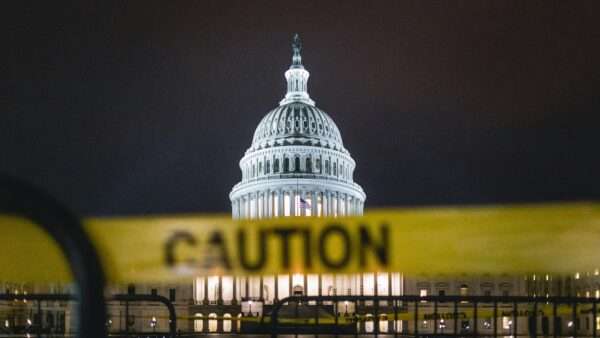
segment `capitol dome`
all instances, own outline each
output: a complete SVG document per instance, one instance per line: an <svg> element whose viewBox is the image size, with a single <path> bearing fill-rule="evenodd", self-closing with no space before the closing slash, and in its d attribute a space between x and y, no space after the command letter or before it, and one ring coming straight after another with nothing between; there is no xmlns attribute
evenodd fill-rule
<svg viewBox="0 0 600 338"><path fill-rule="evenodd" d="M316 107L314 102L309 96L307 87L309 72L304 68L300 54L301 44L297 34L292 45L293 49L292 65L285 73L287 84L287 93L278 106L263 117L255 131L251 146L246 151L240 162L243 180L234 186L230 194L233 218L247 219L296 216L349 216L362 214L366 196L362 188L352 180L356 164L343 144L341 133L332 118L322 110Z"/></svg>
<svg viewBox="0 0 600 338"><path fill-rule="evenodd" d="M252 151L272 147L292 145L307 145L332 149L341 151L347 153L343 146L341 135L338 128L329 115L315 106L301 102L292 102L278 107L270 111L260 122L254 134L252 145L248 151Z"/></svg>

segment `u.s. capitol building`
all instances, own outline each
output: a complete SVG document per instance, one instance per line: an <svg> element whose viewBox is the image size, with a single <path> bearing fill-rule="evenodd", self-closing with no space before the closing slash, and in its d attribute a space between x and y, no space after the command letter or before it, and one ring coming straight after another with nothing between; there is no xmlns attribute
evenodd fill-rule
<svg viewBox="0 0 600 338"><path fill-rule="evenodd" d="M329 114L318 108L308 92L309 73L302 61L300 40L296 34L292 46L293 51L291 67L285 72L287 91L277 107L266 113L256 128L252 142L239 163L242 175L241 181L234 186L229 196L233 219L260 219L291 216L324 217L359 216L363 214L366 196L361 186L352 180L356 164L343 142L341 132ZM236 322L226 319L241 316L257 316L267 313L272 304L290 295L400 295L405 294L428 295L460 294L465 295L512 295L525 293L523 278L474 277L451 278L439 277L407 278L399 272L391 273L365 273L348 275L332 274L285 274L254 277L214 276L196 278L193 291L195 305L191 307L191 315L197 318L194 325L194 331L223 331L236 330ZM352 313L359 309L365 315L374 304L368 302L363 304L346 303L338 307L338 312ZM378 330L386 331L396 327L400 331L402 324L381 319ZM362 330L368 332L372 328L365 324Z"/></svg>

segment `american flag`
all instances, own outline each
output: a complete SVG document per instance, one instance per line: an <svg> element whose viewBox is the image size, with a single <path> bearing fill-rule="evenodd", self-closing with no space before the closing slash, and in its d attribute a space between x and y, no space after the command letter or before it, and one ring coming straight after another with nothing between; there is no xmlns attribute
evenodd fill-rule
<svg viewBox="0 0 600 338"><path fill-rule="evenodd" d="M306 209L311 208L310 203L309 203L305 200L302 198L300 198L299 203L299 207L302 209Z"/></svg>

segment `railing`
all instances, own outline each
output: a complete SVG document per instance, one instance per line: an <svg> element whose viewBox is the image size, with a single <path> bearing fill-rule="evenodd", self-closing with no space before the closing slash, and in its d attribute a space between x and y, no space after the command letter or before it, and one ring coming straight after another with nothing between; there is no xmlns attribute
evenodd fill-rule
<svg viewBox="0 0 600 338"><path fill-rule="evenodd" d="M114 301L120 301L126 303L126 312L128 309L128 302L139 302L143 301L152 302L158 302L163 304L167 307L169 314L169 338L175 338L177 331L177 317L174 305L168 298L162 296L154 295L137 295L119 294L111 297L109 300ZM129 326L127 322L128 318L128 314L126 314L126 318L125 335L130 334L129 330ZM135 333L135 335L139 335L139 333Z"/></svg>
<svg viewBox="0 0 600 338"><path fill-rule="evenodd" d="M558 313L558 306L567 306L571 311L566 316L570 320L568 326L568 336L576 338L581 330L578 319L582 315L591 317L591 337L596 338L598 325L597 309L598 299L569 297L533 297L511 296L417 296L293 296L282 299L274 305L270 315L270 332L272 337L282 334L334 334L351 332L358 336L359 332L356 326L371 321L373 325L373 332L366 332L377 336L382 333L379 327L380 314L381 310L392 310L393 325L392 332L384 332L395 336L462 336L488 336L499 337L499 316L511 318L508 332L504 329L503 336L519 337L525 335L531 337L539 337L538 317L546 318L542 336L550 336L548 316L539 309L543 307L552 307L552 338L562 336L562 328L561 319L566 315ZM319 308L326 302L334 305L333 325L320 325ZM351 316L351 327L347 323L340 323L341 313L338 308L339 304L348 302L357 305L357 310ZM295 306L295 317L290 320L291 324L287 325L281 322L280 311L285 306ZM298 306L312 307L313 318L298 318ZM490 320L484 328L480 327L479 312L492 310ZM412 323L400 330L398 326L400 314L412 317ZM421 315L434 323L431 327L423 331L419 326ZM440 306L452 308L452 315L445 319L440 313ZM519 317L526 317L528 331L519 330ZM370 318L358 313L366 311L365 302L372 302L368 310L374 312ZM459 318L467 318L469 327L458 328ZM458 311L462 308L470 308L472 312L471 318ZM452 323L452 329L445 332L447 320ZM592 306L588 309L577 309L583 305ZM344 318L348 318L347 312Z"/></svg>
<svg viewBox="0 0 600 338"><path fill-rule="evenodd" d="M37 315L38 321L31 322L31 331L35 332L37 337L42 337L44 329L41 323L42 314L41 305L41 301L78 301L76 296L69 294L0 294L0 301L22 301L24 300L37 302ZM127 310L129 302L156 302L164 304L167 308L169 313L169 337L172 338L176 337L177 317L174 305L172 303L168 298L156 295L139 295L117 294L107 299L107 301L116 301L125 302ZM129 332L129 325L126 325L125 332L119 333L122 335L128 335L132 334L137 336L141 333L133 333ZM126 323L128 316L126 313Z"/></svg>
<svg viewBox="0 0 600 338"><path fill-rule="evenodd" d="M92 338L106 338L106 310L104 304L104 289L105 277L95 249L77 217L53 198L44 192L26 183L15 178L0 176L0 212L25 218L42 228L50 237L54 239L62 251L70 267L78 292L76 297L78 301L77 311L79 322L79 337Z"/></svg>

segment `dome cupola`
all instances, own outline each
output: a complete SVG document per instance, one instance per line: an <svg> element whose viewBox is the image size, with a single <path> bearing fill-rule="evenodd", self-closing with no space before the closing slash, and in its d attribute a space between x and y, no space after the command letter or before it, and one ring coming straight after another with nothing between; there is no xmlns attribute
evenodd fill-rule
<svg viewBox="0 0 600 338"><path fill-rule="evenodd" d="M283 100L280 101L280 105L282 106L292 102L301 102L309 105L314 106L315 102L310 98L307 89L307 85L310 74L304 67L302 64L301 52L302 46L298 34L295 34L293 40L292 46L293 52L292 63L289 69L285 73L285 77L287 81L287 92Z"/></svg>

